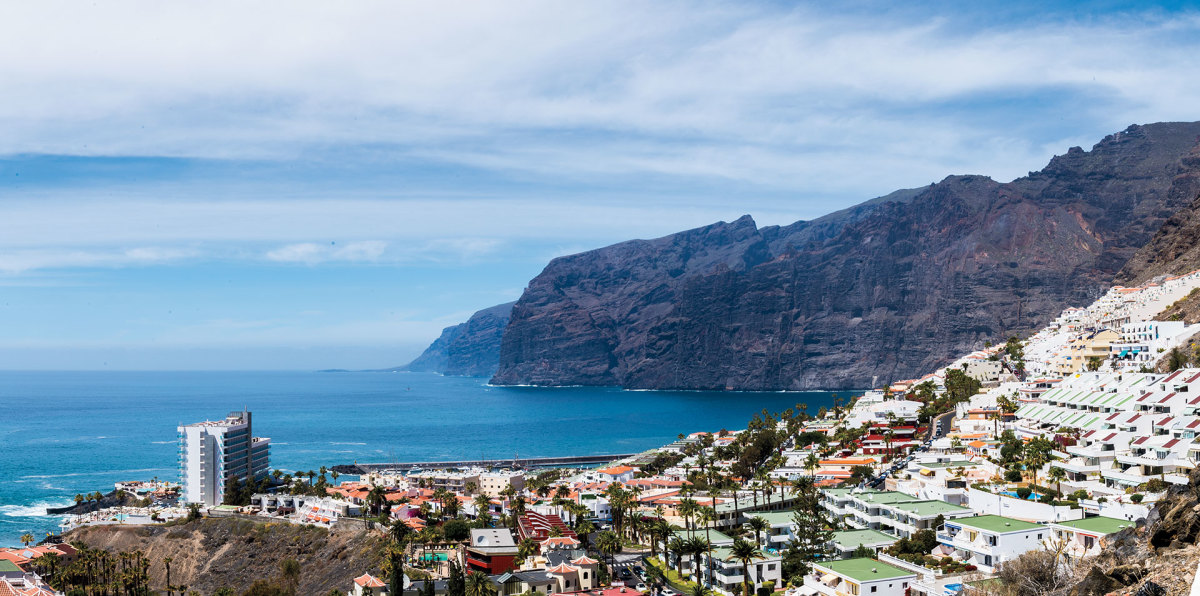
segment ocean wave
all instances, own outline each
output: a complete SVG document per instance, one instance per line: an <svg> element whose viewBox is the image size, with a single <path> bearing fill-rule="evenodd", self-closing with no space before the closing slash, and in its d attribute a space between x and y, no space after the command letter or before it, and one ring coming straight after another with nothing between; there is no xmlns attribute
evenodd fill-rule
<svg viewBox="0 0 1200 596"><path fill-rule="evenodd" d="M362 442L330 442L329 445L353 446L364 446L368 443Z"/></svg>
<svg viewBox="0 0 1200 596"><path fill-rule="evenodd" d="M67 500L60 501L38 501L28 505L0 505L0 515L8 517L60 517L58 516L49 516L45 513L47 508L51 508L64 507L73 504L73 501Z"/></svg>
<svg viewBox="0 0 1200 596"><path fill-rule="evenodd" d="M172 468L148 468L144 469L110 470L105 470L90 472L80 472L59 474L37 475L29 475L21 476L22 479L31 480L43 480L61 478L96 476L102 476L118 474L127 474L148 473L171 472Z"/></svg>
<svg viewBox="0 0 1200 596"><path fill-rule="evenodd" d="M151 444L161 445L174 444L178 442L179 441L152 441Z"/></svg>

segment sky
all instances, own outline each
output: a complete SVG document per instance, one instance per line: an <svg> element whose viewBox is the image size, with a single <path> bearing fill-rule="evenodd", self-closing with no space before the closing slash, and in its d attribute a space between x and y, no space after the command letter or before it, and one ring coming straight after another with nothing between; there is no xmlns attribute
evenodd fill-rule
<svg viewBox="0 0 1200 596"><path fill-rule="evenodd" d="M1005 181L1024 175L1075 145L1086 148L1133 123L1200 119L1200 10L1183 3L607 2L241 2L167 3L151 1L46 2L0 4L0 369L110 369L114 370L379 368L404 364L441 332L481 308L515 299L550 259L633 238L650 238L751 213L760 226L809 219L902 188L924 186L952 174L981 174Z"/></svg>

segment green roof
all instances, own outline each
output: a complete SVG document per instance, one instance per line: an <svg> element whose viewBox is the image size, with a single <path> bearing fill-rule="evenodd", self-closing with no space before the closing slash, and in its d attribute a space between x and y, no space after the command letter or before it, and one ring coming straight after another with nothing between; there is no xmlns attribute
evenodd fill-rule
<svg viewBox="0 0 1200 596"><path fill-rule="evenodd" d="M894 504L893 508L904 511L921 518L930 517L935 517L940 514L942 515L970 511L970 508L952 504L938 500L927 500L923 501L918 501Z"/></svg>
<svg viewBox="0 0 1200 596"><path fill-rule="evenodd" d="M952 523L997 533L1005 533L1037 529L1045 526L1041 525L996 515L981 515L977 516L954 519Z"/></svg>
<svg viewBox="0 0 1200 596"><path fill-rule="evenodd" d="M761 518L771 525L783 525L793 523L793 512L789 511L783 511L781 512L756 512L751 514L751 517L756 517Z"/></svg>
<svg viewBox="0 0 1200 596"><path fill-rule="evenodd" d="M1055 522L1054 525L1071 528L1088 532L1104 535L1114 533L1126 528L1136 526L1135 522L1119 519L1098 516L1078 520Z"/></svg>
<svg viewBox="0 0 1200 596"><path fill-rule="evenodd" d="M6 559L2 559L0 562L0 573L13 572L19 572L21 571L20 567L10 560Z"/></svg>
<svg viewBox="0 0 1200 596"><path fill-rule="evenodd" d="M864 529L862 530L853 530L833 532L833 542L839 546L842 550L852 550L860 546L872 546L889 545L894 543L900 539L896 536L893 536L877 530Z"/></svg>
<svg viewBox="0 0 1200 596"><path fill-rule="evenodd" d="M907 570L869 558L854 558L843 560L814 563L814 566L827 569L860 583L914 576L917 574Z"/></svg>
<svg viewBox="0 0 1200 596"><path fill-rule="evenodd" d="M695 529L690 533L685 530L677 530L673 533L682 540L686 540L693 536L703 538L707 538L711 543L716 544L724 542L733 543L733 538L719 531L712 529Z"/></svg>
<svg viewBox="0 0 1200 596"><path fill-rule="evenodd" d="M877 504L889 504L912 501L916 498L912 496L904 493L893 491L866 491L852 496L863 502Z"/></svg>

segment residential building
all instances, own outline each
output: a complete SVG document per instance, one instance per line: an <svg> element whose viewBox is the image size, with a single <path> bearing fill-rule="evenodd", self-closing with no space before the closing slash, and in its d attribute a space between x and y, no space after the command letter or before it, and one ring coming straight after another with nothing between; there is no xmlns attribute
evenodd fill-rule
<svg viewBox="0 0 1200 596"><path fill-rule="evenodd" d="M748 563L744 571L741 562L732 559L731 549L725 546L714 548L711 554L706 554L702 559L702 567L700 575L708 581L714 591L730 596L742 594L744 573L749 572L748 582L753 593L766 582L770 581L779 587L782 577L782 561L780 556L768 554L765 558Z"/></svg>
<svg viewBox="0 0 1200 596"><path fill-rule="evenodd" d="M525 486L525 473L518 471L499 471L483 473L478 476L478 492L486 495L492 498L499 498L506 489L511 486L518 493L524 490Z"/></svg>
<svg viewBox="0 0 1200 596"><path fill-rule="evenodd" d="M231 412L224 420L202 422L178 427L180 470L182 489L180 497L183 502L214 506L223 502L226 487L235 482L242 483L267 477L269 470L269 439L252 436L252 417L249 411Z"/></svg>
<svg viewBox="0 0 1200 596"><path fill-rule="evenodd" d="M911 583L917 578L917 574L906 569L870 558L855 558L842 560L813 563L811 573L804 578L804 586L828 596L905 596Z"/></svg>
<svg viewBox="0 0 1200 596"><path fill-rule="evenodd" d="M350 596L389 596L389 585L380 579L368 574L364 574L353 580L354 585L350 592Z"/></svg>
<svg viewBox="0 0 1200 596"><path fill-rule="evenodd" d="M990 573L1003 562L1011 560L1028 551L1042 548L1042 542L1051 532L1047 526L995 515L979 516L947 520L943 527L938 529L937 538L940 543L934 554L948 555Z"/></svg>
<svg viewBox="0 0 1200 596"><path fill-rule="evenodd" d="M1133 527L1137 524L1128 520L1097 516L1078 520L1048 523L1051 534L1046 540L1047 549L1057 549L1060 545L1064 548L1063 552L1069 556L1079 558L1097 555L1105 546L1107 537L1129 527Z"/></svg>
<svg viewBox="0 0 1200 596"><path fill-rule="evenodd" d="M514 569L514 562L518 553L518 548L510 531L504 528L486 528L482 529L471 529L469 543L465 548L466 552L466 567L468 571L480 571L491 575L509 572Z"/></svg>
<svg viewBox="0 0 1200 596"><path fill-rule="evenodd" d="M869 548L877 552L894 544L900 538L875 530L847 530L833 533L832 545L837 558L848 558L860 547Z"/></svg>

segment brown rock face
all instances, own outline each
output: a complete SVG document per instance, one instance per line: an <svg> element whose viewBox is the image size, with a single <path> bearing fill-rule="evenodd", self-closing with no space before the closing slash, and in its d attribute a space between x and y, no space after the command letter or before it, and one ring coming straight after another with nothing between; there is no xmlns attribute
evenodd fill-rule
<svg viewBox="0 0 1200 596"><path fill-rule="evenodd" d="M1195 148L1183 160L1178 174L1174 179L1168 193L1170 203L1180 203L1184 206L1167 219L1151 240L1131 258L1116 279L1124 283L1145 281L1157 275L1187 273L1200 267L1200 176L1196 173L1200 166L1200 148Z"/></svg>
<svg viewBox="0 0 1200 596"><path fill-rule="evenodd" d="M507 325L514 302L510 302L476 312L467 322L444 329L440 337L434 342L416 359L402 368L418 372L435 372L456 376L492 376L497 370L502 335Z"/></svg>
<svg viewBox="0 0 1200 596"><path fill-rule="evenodd" d="M1105 138L1090 151L1073 148L1040 171L1005 185L979 176L952 176L930 187L896 193L819 219L781 227L758 228L749 216L653 240L637 240L553 260L518 300L503 336L495 384L614 385L632 388L737 389L754 390L859 388L922 374L981 344L1040 327L1066 306L1092 301L1170 216L1194 197L1173 189L1180 176L1200 176L1200 164L1187 158L1200 137L1200 123L1167 123L1133 127Z"/></svg>

